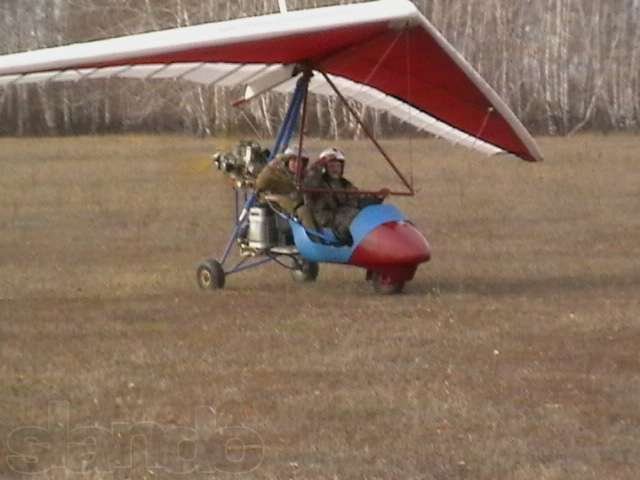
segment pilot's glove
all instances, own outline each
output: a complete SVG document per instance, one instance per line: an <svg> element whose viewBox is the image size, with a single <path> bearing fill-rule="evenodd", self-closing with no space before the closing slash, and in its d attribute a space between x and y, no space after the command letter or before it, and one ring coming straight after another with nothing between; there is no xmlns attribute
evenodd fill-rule
<svg viewBox="0 0 640 480"><path fill-rule="evenodd" d="M383 199L384 199L390 195L390 190L387 188L382 188L377 192L377 196Z"/></svg>

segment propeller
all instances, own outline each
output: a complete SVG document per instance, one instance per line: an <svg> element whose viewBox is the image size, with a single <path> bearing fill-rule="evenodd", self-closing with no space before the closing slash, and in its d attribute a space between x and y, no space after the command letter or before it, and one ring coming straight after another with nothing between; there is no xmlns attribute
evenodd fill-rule
<svg viewBox="0 0 640 480"><path fill-rule="evenodd" d="M215 143L208 149L210 153L206 154L191 155L183 157L179 159L178 170L180 174L191 175L201 175L211 170L216 168L213 162L213 155L217 152L223 152L230 151L237 142L237 139L224 137L226 138L215 138Z"/></svg>

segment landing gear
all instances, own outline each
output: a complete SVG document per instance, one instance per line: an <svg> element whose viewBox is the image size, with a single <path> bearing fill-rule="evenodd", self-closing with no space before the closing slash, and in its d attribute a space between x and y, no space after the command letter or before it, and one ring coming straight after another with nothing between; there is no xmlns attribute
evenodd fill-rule
<svg viewBox="0 0 640 480"><path fill-rule="evenodd" d="M374 291L379 294L385 295L399 294L403 290L405 283L404 281L393 281L390 277L378 272L375 272L368 270L366 276L366 281L372 283Z"/></svg>
<svg viewBox="0 0 640 480"><path fill-rule="evenodd" d="M200 265L197 270L197 281L200 288L204 290L210 289L215 290L224 288L225 282L225 273L221 265L217 260L209 259Z"/></svg>
<svg viewBox="0 0 640 480"><path fill-rule="evenodd" d="M303 260L297 261L297 268L291 270L291 275L294 281L301 283L307 283L316 281L319 273L319 268L318 264L314 262L310 262Z"/></svg>

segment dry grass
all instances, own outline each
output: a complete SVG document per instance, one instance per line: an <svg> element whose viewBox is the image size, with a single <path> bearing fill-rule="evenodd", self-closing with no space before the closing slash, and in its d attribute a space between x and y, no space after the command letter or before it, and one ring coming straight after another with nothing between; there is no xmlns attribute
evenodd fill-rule
<svg viewBox="0 0 640 480"><path fill-rule="evenodd" d="M182 137L120 137L35 140L0 139L0 439L0 478L18 477L9 465L35 470L61 464L68 449L67 466L82 466L78 448L62 434L64 425L110 427L115 421L138 425L148 420L168 427L200 425L202 438L181 454L225 468L254 466L255 451L238 464L224 463L223 448L231 433L215 426L246 426L245 437L263 444L261 463L247 478L393 478L554 480L636 479L640 473L640 319L640 201L639 138L630 136L583 136L570 139L540 139L547 161L539 166L504 158L485 158L435 141L385 142L393 154L404 162L411 156L419 195L397 202L429 236L435 259L421 268L403 296L377 298L363 282L363 271L324 266L317 284L309 288L291 283L287 273L274 267L229 278L225 292L201 293L195 285L194 269L201 258L221 252L231 221L231 199L225 179L202 169L212 144ZM380 187L378 169L364 167L373 150L358 143L345 143L353 179ZM90 474L90 478L176 477L135 455L132 468ZM124 446L134 433L127 431L97 451L110 455L108 465L128 459ZM175 447L176 434L162 436L150 451L153 458ZM46 445L35 446L13 429L33 425L45 429L31 434ZM207 424L196 414L202 406L214 407ZM33 451L39 462L9 456ZM178 469L175 456L158 463ZM50 476L63 478L63 470L53 469ZM93 462L86 454L84 468L91 470Z"/></svg>

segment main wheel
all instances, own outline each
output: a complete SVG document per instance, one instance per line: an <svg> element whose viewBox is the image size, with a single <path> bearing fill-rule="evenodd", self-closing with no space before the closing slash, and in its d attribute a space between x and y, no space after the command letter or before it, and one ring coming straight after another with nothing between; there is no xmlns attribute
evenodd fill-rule
<svg viewBox="0 0 640 480"><path fill-rule="evenodd" d="M371 276L371 281L373 285L374 291L379 294L386 295L397 294L403 291L405 283L404 281L397 282L393 282L390 278L374 271Z"/></svg>
<svg viewBox="0 0 640 480"><path fill-rule="evenodd" d="M210 259L202 263L197 270L197 280L198 284L201 289L210 289L215 290L224 288L225 282L225 273L221 265L218 261Z"/></svg>
<svg viewBox="0 0 640 480"><path fill-rule="evenodd" d="M317 279L319 272L319 267L317 263L313 262L309 262L302 260L298 268L291 271L291 275L293 279L297 282L304 283L313 282Z"/></svg>

